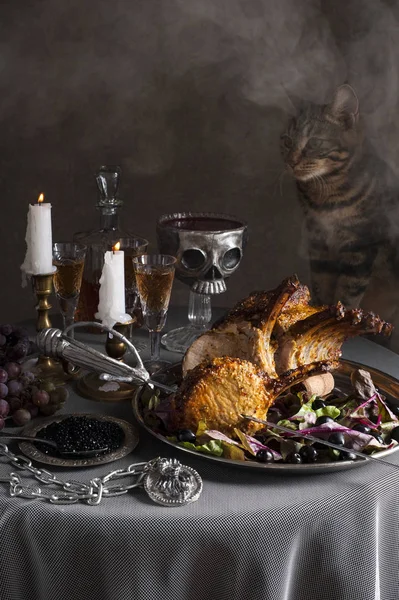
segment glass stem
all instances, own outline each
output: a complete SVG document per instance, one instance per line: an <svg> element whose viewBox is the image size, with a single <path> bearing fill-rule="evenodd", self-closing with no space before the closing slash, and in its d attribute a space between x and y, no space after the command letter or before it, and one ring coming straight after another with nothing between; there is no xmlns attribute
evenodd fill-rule
<svg viewBox="0 0 399 600"><path fill-rule="evenodd" d="M78 298L71 299L71 298L67 299L59 297L60 310L63 318L63 324L64 330L68 326L74 323L74 319L77 303ZM74 330L68 334L72 337L74 337Z"/></svg>
<svg viewBox="0 0 399 600"><path fill-rule="evenodd" d="M160 348L161 336L161 332L159 331L150 330L150 360L153 362L159 361L160 357Z"/></svg>
<svg viewBox="0 0 399 600"><path fill-rule="evenodd" d="M190 290L188 314L188 318L190 325L200 329L207 329L212 318L211 299L210 295L196 293Z"/></svg>
<svg viewBox="0 0 399 600"><path fill-rule="evenodd" d="M63 314L63 330L64 330L68 327L74 323L74 317L68 316L70 315ZM67 335L73 339L74 339L74 330L72 329Z"/></svg>

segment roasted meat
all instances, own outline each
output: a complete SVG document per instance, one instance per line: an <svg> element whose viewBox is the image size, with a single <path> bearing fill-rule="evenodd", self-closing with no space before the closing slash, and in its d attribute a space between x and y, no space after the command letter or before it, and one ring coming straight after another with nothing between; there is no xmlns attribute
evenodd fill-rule
<svg viewBox="0 0 399 600"><path fill-rule="evenodd" d="M278 337L277 351L274 355L277 373L290 369L294 369L303 364L310 364L315 361L336 360L340 358L342 345L345 340L362 334L379 334L390 335L393 327L372 313L365 313L360 309L347 310L339 302L336 306L329 307L294 324Z"/></svg>
<svg viewBox="0 0 399 600"><path fill-rule="evenodd" d="M300 284L297 289L287 302L278 316L273 332L274 336L283 334L291 328L294 324L322 311L327 307L323 306L313 306L310 304L311 300L310 292L307 286Z"/></svg>
<svg viewBox="0 0 399 600"><path fill-rule="evenodd" d="M340 357L342 344L348 338L363 334L379 334L390 335L393 327L372 313L365 313L360 309L346 310L341 303L331 307L325 306L313 307L310 303L310 294L308 288L300 284L295 276L285 280L276 289L269 292L254 292L239 303L214 325L212 329L198 338L187 351L183 360L183 370L184 374L203 361L222 356L236 357L250 361L270 376L275 378L281 373L300 366L327 360L336 360Z"/></svg>
<svg viewBox="0 0 399 600"><path fill-rule="evenodd" d="M183 360L183 374L187 372L201 362L220 356L230 356L249 360L271 376L277 377L274 362L274 354L277 348L272 338L273 330L279 317L290 299L292 310L298 312L295 293L303 294L297 277L285 279L275 290L268 292L255 292L240 302L220 320L214 324L213 328L198 338L187 351Z"/></svg>
<svg viewBox="0 0 399 600"><path fill-rule="evenodd" d="M184 428L196 431L199 422L204 421L209 429L215 429L227 435L232 435L235 427L252 435L261 425L241 418L242 413L265 419L268 409L282 391L310 376L327 372L338 364L334 362L317 363L289 371L277 378L272 378L258 370L253 363L237 358L215 358L207 363L203 363L190 370L172 400L176 420L173 424L175 429Z"/></svg>
<svg viewBox="0 0 399 600"><path fill-rule="evenodd" d="M223 317L213 325L213 329L221 330L229 323L239 323L243 321L249 321L252 325L265 331L270 328L272 319L274 325L280 332L284 332L296 322L324 309L325 307L315 307L310 305L310 293L308 287L301 284L295 275L286 279L274 290L253 292L247 297L240 301Z"/></svg>

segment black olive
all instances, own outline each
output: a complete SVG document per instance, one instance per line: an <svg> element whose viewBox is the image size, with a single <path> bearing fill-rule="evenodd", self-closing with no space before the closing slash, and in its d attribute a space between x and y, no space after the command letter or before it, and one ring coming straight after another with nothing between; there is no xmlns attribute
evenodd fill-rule
<svg viewBox="0 0 399 600"><path fill-rule="evenodd" d="M370 428L360 423L358 423L352 427L353 430L366 434L370 434L371 431Z"/></svg>
<svg viewBox="0 0 399 600"><path fill-rule="evenodd" d="M350 452L340 451L339 459L342 460L352 460L350 461L356 460L357 456L351 450Z"/></svg>
<svg viewBox="0 0 399 600"><path fill-rule="evenodd" d="M318 457L318 453L314 446L304 446L300 449L299 453L304 463L305 462L309 463L313 462L316 462Z"/></svg>
<svg viewBox="0 0 399 600"><path fill-rule="evenodd" d="M287 463L296 464L300 464L302 463L302 459L299 453L292 452L286 456L285 462Z"/></svg>
<svg viewBox="0 0 399 600"><path fill-rule="evenodd" d="M384 441L378 430L371 430L371 435L379 442L377 443L384 444Z"/></svg>
<svg viewBox="0 0 399 600"><path fill-rule="evenodd" d="M329 436L328 441L334 444L339 445L345 445L345 437L343 433L341 432L334 432Z"/></svg>
<svg viewBox="0 0 399 600"><path fill-rule="evenodd" d="M322 408L324 408L326 405L324 401L320 398L316 398L312 404L312 409L315 410Z"/></svg>
<svg viewBox="0 0 399 600"><path fill-rule="evenodd" d="M178 429L176 436L178 441L195 443L196 439L196 436L191 430L187 429L180 429L179 431Z"/></svg>
<svg viewBox="0 0 399 600"><path fill-rule="evenodd" d="M325 423L331 422L331 424L335 420L328 416L320 416L322 417L318 417L316 421L315 426L319 426Z"/></svg>
<svg viewBox="0 0 399 600"><path fill-rule="evenodd" d="M265 463L272 462L274 461L274 457L272 453L269 449L261 449L257 451L256 456L256 460L259 462Z"/></svg>

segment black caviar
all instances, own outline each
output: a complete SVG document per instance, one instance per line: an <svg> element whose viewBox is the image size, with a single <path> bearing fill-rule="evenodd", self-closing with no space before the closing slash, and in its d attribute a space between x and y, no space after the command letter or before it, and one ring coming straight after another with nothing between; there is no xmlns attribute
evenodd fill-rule
<svg viewBox="0 0 399 600"><path fill-rule="evenodd" d="M101 455L115 451L124 443L124 434L123 430L117 423L110 421L96 419L95 417L79 416L71 416L59 422L54 422L39 431L37 436L57 443L58 449L62 452L74 452L78 453L82 451L93 450L107 448L106 452L101 452ZM53 456L61 456L57 449L39 442L35 442L35 446L43 453Z"/></svg>

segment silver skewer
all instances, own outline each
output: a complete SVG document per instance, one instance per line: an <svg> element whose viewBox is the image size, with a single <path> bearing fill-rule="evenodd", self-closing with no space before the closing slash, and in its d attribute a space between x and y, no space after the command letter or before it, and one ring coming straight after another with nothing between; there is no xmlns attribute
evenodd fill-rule
<svg viewBox="0 0 399 600"><path fill-rule="evenodd" d="M177 391L177 386L169 386L167 385L152 379L142 380L143 384L147 384L150 386L158 388L168 393L173 393ZM100 379L107 382L111 382L113 381L129 383L132 381L130 377L115 377L106 373L100 374Z"/></svg>
<svg viewBox="0 0 399 600"><path fill-rule="evenodd" d="M290 434L294 437L301 437L312 441L319 442L331 448L353 454L365 460L369 460L384 464L399 469L399 465L394 464L372 456L332 443L307 433L303 433L299 430L293 430L283 426L275 424L271 422L247 415L241 414L242 417L248 420L263 424L267 426L271 429L273 428Z"/></svg>

